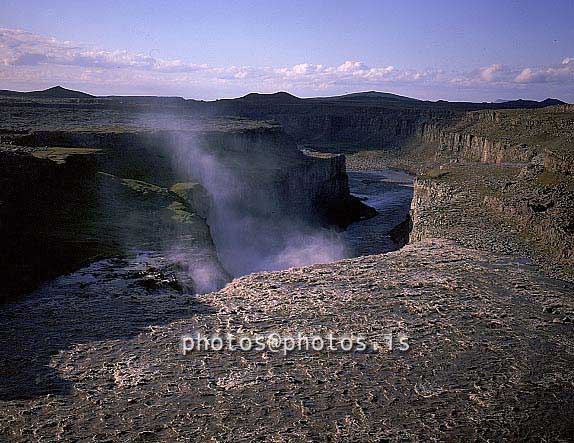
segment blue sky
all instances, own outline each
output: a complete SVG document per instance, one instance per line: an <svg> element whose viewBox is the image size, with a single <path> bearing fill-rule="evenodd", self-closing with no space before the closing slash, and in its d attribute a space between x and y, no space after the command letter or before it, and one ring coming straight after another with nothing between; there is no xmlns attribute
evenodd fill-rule
<svg viewBox="0 0 574 443"><path fill-rule="evenodd" d="M326 95L362 90L382 90L428 99L489 100L520 97L539 99L552 96L574 102L574 1L329 1L157 1L2 1L0 9L0 88L31 89L60 84L99 94L164 94L206 99L236 96L252 91L269 92L283 89L302 96Z"/></svg>

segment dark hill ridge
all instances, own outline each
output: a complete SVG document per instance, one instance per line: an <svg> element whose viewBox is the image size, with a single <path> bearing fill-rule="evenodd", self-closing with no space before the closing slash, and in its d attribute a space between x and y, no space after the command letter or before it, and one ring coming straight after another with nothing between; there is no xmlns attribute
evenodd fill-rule
<svg viewBox="0 0 574 443"><path fill-rule="evenodd" d="M351 93L339 96L321 97L309 99L310 100L323 101L321 100L330 101L344 101L363 102L386 101L415 102L422 102L422 100L412 98L395 94L373 91L369 91L365 92Z"/></svg>
<svg viewBox="0 0 574 443"><path fill-rule="evenodd" d="M417 108L448 108L469 110L513 108L537 108L565 104L562 100L550 98L540 101L519 99L515 100L476 103L472 102L455 102L443 100L431 101L418 99L385 92L367 91L336 96L301 98L285 92L269 93L271 94L252 93L233 99L223 99L212 102L205 102L216 108L222 105L234 105L238 106L253 105L263 106L288 105L329 105L378 107L385 106L407 106Z"/></svg>
<svg viewBox="0 0 574 443"><path fill-rule="evenodd" d="M337 96L302 98L298 97L286 92L279 92L266 94L258 93L251 93L238 98L217 100L216 102L248 102L262 104L296 104L304 102L315 102L317 103L326 102L335 103L333 102L363 104L372 104L388 102L424 102L421 100L389 93L372 91L353 93Z"/></svg>
<svg viewBox="0 0 574 443"><path fill-rule="evenodd" d="M177 96L124 96L120 95L102 96L96 96L58 86L54 86L45 90L24 92L8 90L0 90L0 96L11 97L46 98L86 98L119 101L126 103L148 103L156 101L169 102L178 102L203 103L207 107L218 109L219 105L234 103L245 103L261 105L282 104L339 104L362 105L408 104L417 106L462 107L476 109L534 108L567 104L559 99L550 98L540 101L519 99L515 100L497 100L491 103L457 102L441 100L435 101L422 100L390 93L374 91L357 92L336 96L301 98L287 92L282 91L274 93L250 93L242 97L209 101L182 98Z"/></svg>
<svg viewBox="0 0 574 443"><path fill-rule="evenodd" d="M522 107L527 108L537 107L537 105L549 106L562 105L566 103L558 99L548 98L542 101L528 100L521 99L513 100L505 100L499 99L494 101L493 103L498 104L503 104L507 106L510 105L513 107Z"/></svg>
<svg viewBox="0 0 574 443"><path fill-rule="evenodd" d="M546 105L544 106L548 106L563 105L568 103L562 101L558 99L550 98L548 98L539 103Z"/></svg>
<svg viewBox="0 0 574 443"><path fill-rule="evenodd" d="M458 120L470 111L510 109L536 109L563 103L557 100L549 99L542 102L520 100L501 104L439 101L424 101L392 94L371 91L334 97L323 97L302 99L283 93L262 95L252 94L242 98L205 103L202 107L213 115L241 117L258 120L271 120L277 122L301 145L331 152L352 152L358 149L387 149L394 150L402 146L415 135L421 133L425 126L434 124L438 122L445 123Z"/></svg>
<svg viewBox="0 0 574 443"><path fill-rule="evenodd" d="M266 102L273 103L291 103L300 102L302 99L286 92L281 91L276 93L267 94L257 93L251 93L239 98L235 99L226 99L233 102L233 100L244 101L260 102L264 103ZM225 100L216 100L219 102Z"/></svg>
<svg viewBox="0 0 574 443"><path fill-rule="evenodd" d="M0 90L0 96L26 97L31 98L95 98L95 96L85 93L77 91L64 88L60 86L56 86L44 90L38 91L22 92L6 90Z"/></svg>

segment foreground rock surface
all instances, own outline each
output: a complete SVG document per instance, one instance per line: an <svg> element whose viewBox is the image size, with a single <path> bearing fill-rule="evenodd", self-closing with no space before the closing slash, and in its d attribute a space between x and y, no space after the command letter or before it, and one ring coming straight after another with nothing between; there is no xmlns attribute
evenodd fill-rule
<svg viewBox="0 0 574 443"><path fill-rule="evenodd" d="M463 248L449 241L431 240L409 245L398 252L267 274L256 274L236 280L219 292L189 297L167 286L151 291L137 283L142 270L138 260L115 263L103 262L58 280L42 292L18 302L5 305L0 314L0 333L11 340L1 342L0 435L13 441L211 441L462 441L474 440L566 441L573 432L574 345L572 284L546 278L512 258ZM287 354L233 351L181 354L180 335L196 331L219 333L345 334L361 333L370 341L383 342L384 333L404 334L409 337L409 351L351 353L298 351Z"/></svg>

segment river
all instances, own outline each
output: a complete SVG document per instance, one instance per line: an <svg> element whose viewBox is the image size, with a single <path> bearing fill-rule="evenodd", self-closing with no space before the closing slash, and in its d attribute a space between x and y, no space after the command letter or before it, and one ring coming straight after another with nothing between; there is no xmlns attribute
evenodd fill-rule
<svg viewBox="0 0 574 443"><path fill-rule="evenodd" d="M408 215L413 194L413 176L403 171L394 169L387 169L378 171L348 171L349 185L352 194L362 199L364 203L378 210L378 215L370 219L351 224L343 235L353 256L369 255L392 251L401 247L392 241L389 233L393 228L406 219Z"/></svg>

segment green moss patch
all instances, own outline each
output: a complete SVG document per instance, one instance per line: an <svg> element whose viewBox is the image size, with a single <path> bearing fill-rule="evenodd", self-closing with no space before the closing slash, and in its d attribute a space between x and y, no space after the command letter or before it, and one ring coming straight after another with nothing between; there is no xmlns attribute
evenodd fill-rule
<svg viewBox="0 0 574 443"><path fill-rule="evenodd" d="M48 149L35 151L32 155L37 158L43 159L47 159L59 164L63 164L69 156L76 155L88 155L100 153L102 149L86 148L72 148L54 147Z"/></svg>

